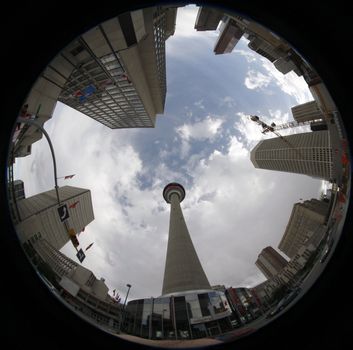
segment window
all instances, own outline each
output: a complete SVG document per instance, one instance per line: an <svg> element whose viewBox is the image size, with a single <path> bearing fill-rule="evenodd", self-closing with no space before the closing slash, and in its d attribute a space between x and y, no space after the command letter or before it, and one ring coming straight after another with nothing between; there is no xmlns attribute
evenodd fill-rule
<svg viewBox="0 0 353 350"><path fill-rule="evenodd" d="M79 45L72 50L69 52L74 56L76 56L85 49L83 47L82 45Z"/></svg>
<svg viewBox="0 0 353 350"><path fill-rule="evenodd" d="M210 301L208 293L204 293L202 294L198 294L198 297L201 309L202 316L210 316L211 314L209 309L210 303Z"/></svg>

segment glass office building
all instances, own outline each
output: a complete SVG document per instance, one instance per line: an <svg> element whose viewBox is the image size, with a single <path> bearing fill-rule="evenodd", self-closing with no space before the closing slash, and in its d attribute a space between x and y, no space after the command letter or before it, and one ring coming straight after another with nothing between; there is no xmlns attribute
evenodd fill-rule
<svg viewBox="0 0 353 350"><path fill-rule="evenodd" d="M126 333L144 338L155 339L192 339L218 335L232 330L232 312L224 292L212 290L198 290L194 291L175 293L172 295L164 295L160 297L135 300L131 301L127 304L123 328Z"/></svg>

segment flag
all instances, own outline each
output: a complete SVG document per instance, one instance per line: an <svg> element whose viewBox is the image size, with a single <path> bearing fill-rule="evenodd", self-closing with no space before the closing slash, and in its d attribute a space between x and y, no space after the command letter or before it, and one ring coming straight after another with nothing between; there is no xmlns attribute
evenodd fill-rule
<svg viewBox="0 0 353 350"><path fill-rule="evenodd" d="M77 201L75 202L68 207L70 208L75 208L76 206L79 202L80 201Z"/></svg>
<svg viewBox="0 0 353 350"><path fill-rule="evenodd" d="M344 203L346 202L346 198L344 194L341 192L339 192L338 198L339 202Z"/></svg>
<svg viewBox="0 0 353 350"><path fill-rule="evenodd" d="M110 85L114 85L114 82L112 80L108 79L105 80L99 83L99 87L100 89L104 89L105 87Z"/></svg>
<svg viewBox="0 0 353 350"><path fill-rule="evenodd" d="M74 173L73 175L69 175L64 177L64 179L70 179L74 177L75 175Z"/></svg>
<svg viewBox="0 0 353 350"><path fill-rule="evenodd" d="M84 95L79 96L79 100L80 102L84 102L87 98L96 92L96 87L94 85L90 84L82 90L83 94Z"/></svg>
<svg viewBox="0 0 353 350"><path fill-rule="evenodd" d="M83 96L83 95L82 91L78 90L76 91L71 95L74 97L78 97Z"/></svg>
<svg viewBox="0 0 353 350"><path fill-rule="evenodd" d="M126 75L125 73L121 75L122 79L123 77L125 81L126 80L130 85L131 83L131 82L127 75L127 73Z"/></svg>
<svg viewBox="0 0 353 350"><path fill-rule="evenodd" d="M341 161L343 165L347 165L349 161L346 153L344 151L341 158Z"/></svg>
<svg viewBox="0 0 353 350"><path fill-rule="evenodd" d="M94 242L90 244L86 247L85 251L86 251L90 248L91 248L94 243Z"/></svg>

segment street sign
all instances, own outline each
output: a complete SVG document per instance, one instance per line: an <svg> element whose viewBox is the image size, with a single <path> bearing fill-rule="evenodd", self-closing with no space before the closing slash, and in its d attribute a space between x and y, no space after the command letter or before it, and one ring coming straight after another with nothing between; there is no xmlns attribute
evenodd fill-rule
<svg viewBox="0 0 353 350"><path fill-rule="evenodd" d="M80 262L82 263L85 258L85 255L82 249L80 249L77 253L76 255Z"/></svg>
<svg viewBox="0 0 353 350"><path fill-rule="evenodd" d="M61 222L62 222L69 218L69 212L66 204L63 205L57 208L58 212Z"/></svg>

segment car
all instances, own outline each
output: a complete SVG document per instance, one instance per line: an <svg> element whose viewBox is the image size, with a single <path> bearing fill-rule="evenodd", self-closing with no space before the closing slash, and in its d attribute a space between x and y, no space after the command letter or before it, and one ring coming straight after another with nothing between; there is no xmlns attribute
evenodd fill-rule
<svg viewBox="0 0 353 350"><path fill-rule="evenodd" d="M235 328L241 327L242 323L235 319L233 319L232 321L231 319L231 323L234 329Z"/></svg>
<svg viewBox="0 0 353 350"><path fill-rule="evenodd" d="M323 253L320 260L320 263L324 263L326 260L332 248L334 241L332 238L328 243L326 243L324 248Z"/></svg>
<svg viewBox="0 0 353 350"><path fill-rule="evenodd" d="M295 287L295 288L290 290L288 294L282 298L275 308L269 313L266 316L266 318L270 318L277 314L281 311L296 298L299 293L300 293L301 289L300 287Z"/></svg>

